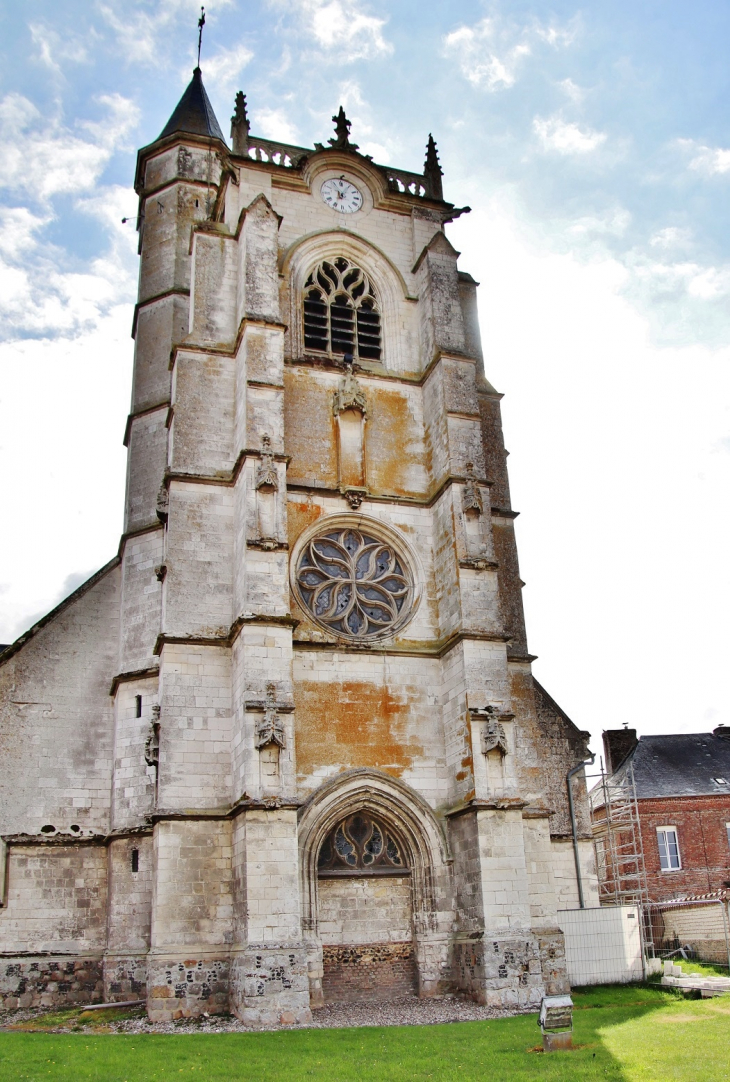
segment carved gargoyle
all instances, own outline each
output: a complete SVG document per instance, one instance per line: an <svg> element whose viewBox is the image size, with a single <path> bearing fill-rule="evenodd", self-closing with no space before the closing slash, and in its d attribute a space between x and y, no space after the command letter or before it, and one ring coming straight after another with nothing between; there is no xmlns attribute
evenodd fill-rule
<svg viewBox="0 0 730 1082"><path fill-rule="evenodd" d="M258 722L256 730L255 743L256 748L260 750L265 747L274 744L283 749L285 745L285 735L282 723L276 711L276 685L269 682L266 689L266 702L263 718Z"/></svg>

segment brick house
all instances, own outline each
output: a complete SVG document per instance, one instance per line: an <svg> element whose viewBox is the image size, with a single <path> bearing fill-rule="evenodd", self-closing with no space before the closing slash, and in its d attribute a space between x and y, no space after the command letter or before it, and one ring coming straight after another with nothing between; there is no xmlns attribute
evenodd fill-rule
<svg viewBox="0 0 730 1082"><path fill-rule="evenodd" d="M653 902L721 891L730 884L730 727L720 726L710 733L636 736L636 730L626 729L603 732L606 767L611 783L619 783L633 771L649 899ZM602 815L600 805L595 812L596 826Z"/></svg>

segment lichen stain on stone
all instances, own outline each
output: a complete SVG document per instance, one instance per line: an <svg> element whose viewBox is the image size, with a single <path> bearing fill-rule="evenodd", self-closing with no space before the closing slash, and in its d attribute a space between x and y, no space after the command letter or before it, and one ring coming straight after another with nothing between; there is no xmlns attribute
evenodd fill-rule
<svg viewBox="0 0 730 1082"><path fill-rule="evenodd" d="M325 513L323 507L312 501L304 500L302 501L288 501L287 506L289 543L291 547L303 531Z"/></svg>
<svg viewBox="0 0 730 1082"><path fill-rule="evenodd" d="M302 778L308 777L318 768L338 762L345 769L360 767L374 767L398 777L425 753L423 747L409 736L408 723L419 703L417 699L411 701L395 696L388 687L364 681L321 682L315 681L297 681L294 689L298 772Z"/></svg>
<svg viewBox="0 0 730 1082"><path fill-rule="evenodd" d="M333 489L337 484L337 463L333 424L333 397L334 385L324 385L316 375L308 371L286 369L284 375L285 388L284 411L285 451L291 458L287 475L287 483L317 483Z"/></svg>
<svg viewBox="0 0 730 1082"><path fill-rule="evenodd" d="M423 437L412 411L408 395L378 387L372 396L373 402L366 426L366 441L367 473L369 486L373 492L412 496L426 495L427 479L423 467L424 448Z"/></svg>

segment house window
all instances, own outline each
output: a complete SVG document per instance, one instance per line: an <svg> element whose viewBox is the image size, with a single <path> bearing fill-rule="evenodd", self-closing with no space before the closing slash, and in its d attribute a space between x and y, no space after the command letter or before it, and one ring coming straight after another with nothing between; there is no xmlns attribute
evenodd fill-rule
<svg viewBox="0 0 730 1082"><path fill-rule="evenodd" d="M374 287L366 274L345 258L339 257L331 262L323 261L312 271L305 284L303 295L304 337L306 349L330 354L349 355L357 359L381 360L381 331L378 298Z"/></svg>
<svg viewBox="0 0 730 1082"><path fill-rule="evenodd" d="M676 827L666 826L661 827L657 827L657 835L660 860L660 866L662 871L670 871L679 870L681 866L677 832Z"/></svg>

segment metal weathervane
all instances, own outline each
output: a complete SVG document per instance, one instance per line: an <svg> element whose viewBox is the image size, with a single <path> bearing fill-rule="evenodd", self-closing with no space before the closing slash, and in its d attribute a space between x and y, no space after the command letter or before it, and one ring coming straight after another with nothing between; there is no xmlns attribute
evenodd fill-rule
<svg viewBox="0 0 730 1082"><path fill-rule="evenodd" d="M205 24L205 9L201 5L201 15L198 21L198 28L199 32L198 43L198 69L200 66L200 60L203 28Z"/></svg>

